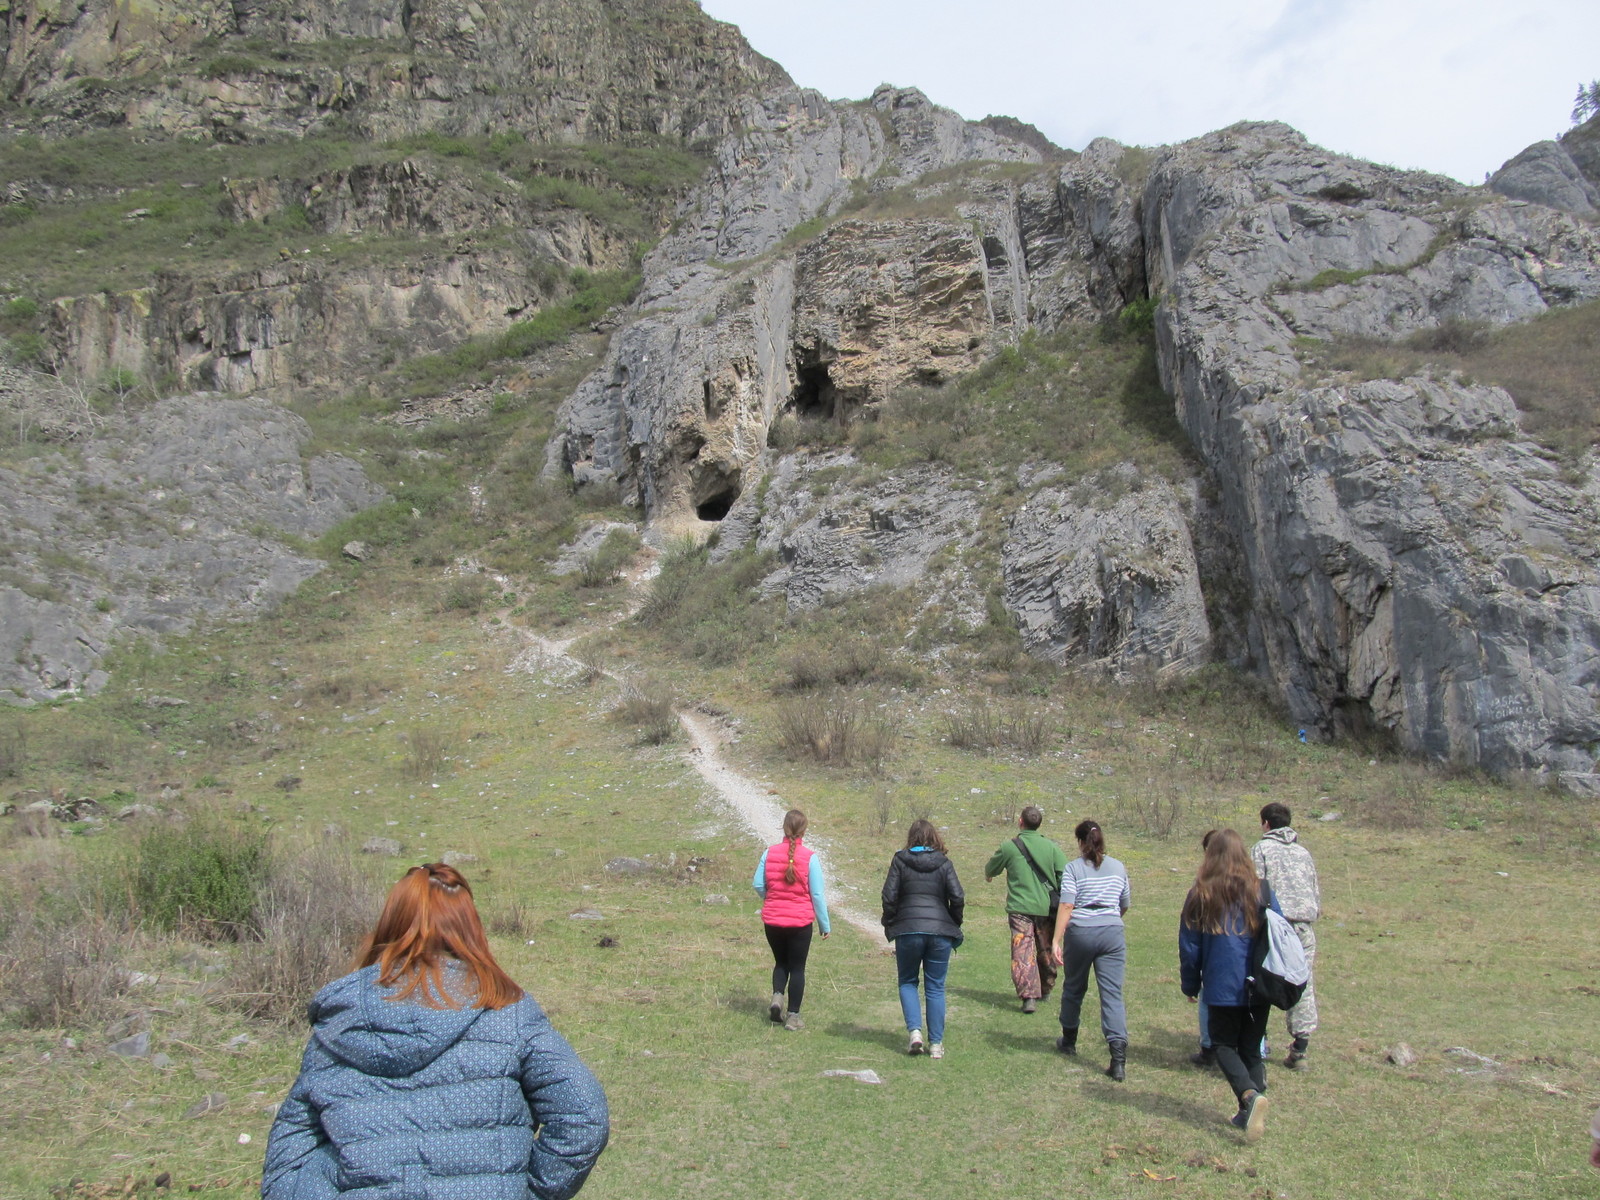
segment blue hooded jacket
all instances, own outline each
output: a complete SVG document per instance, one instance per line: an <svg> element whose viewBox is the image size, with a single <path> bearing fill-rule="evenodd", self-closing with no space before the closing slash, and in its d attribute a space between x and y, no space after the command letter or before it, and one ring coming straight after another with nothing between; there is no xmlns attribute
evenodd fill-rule
<svg viewBox="0 0 1600 1200"><path fill-rule="evenodd" d="M529 995L503 1009L432 1009L412 1000L392 1001L373 964L323 987L308 1007L313 1030L297 1080L277 1115L267 1147L262 1183L264 1200L329 1200L338 1196L369 1200L565 1200L579 1191L609 1137L608 1107L599 1083ZM465 981L458 965L444 971L447 990L458 996Z"/></svg>
<svg viewBox="0 0 1600 1200"><path fill-rule="evenodd" d="M1248 985L1250 954L1255 938L1250 932L1243 912L1236 909L1227 914L1223 933L1204 932L1179 921L1180 988L1185 996L1199 996L1210 1007L1248 1007L1251 1003ZM1261 904L1282 915L1280 906L1270 887L1263 881L1260 885Z"/></svg>

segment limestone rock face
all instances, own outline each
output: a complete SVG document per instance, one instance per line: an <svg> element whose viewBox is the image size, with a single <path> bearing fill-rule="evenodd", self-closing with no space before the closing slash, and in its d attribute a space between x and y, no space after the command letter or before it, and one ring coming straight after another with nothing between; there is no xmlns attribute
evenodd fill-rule
<svg viewBox="0 0 1600 1200"><path fill-rule="evenodd" d="M1503 195L1590 218L1600 215L1600 118L1592 118L1556 140L1536 143L1510 159L1490 177L1486 187Z"/></svg>
<svg viewBox="0 0 1600 1200"><path fill-rule="evenodd" d="M1326 732L1369 721L1392 729L1414 751L1498 769L1589 770L1597 737L1595 623L1597 542L1589 484L1568 484L1520 433L1513 401L1499 389L1429 378L1307 387L1292 349L1296 337L1348 332L1401 334L1457 317L1505 322L1600 293L1600 242L1593 231L1548 208L1474 199L1454 182L1328 156L1281 125L1239 126L1163 152L1145 190L1143 215L1148 271L1164 290L1157 321L1163 374L1185 426L1219 488L1224 519L1240 534L1251 599L1252 643L1301 724Z"/></svg>
<svg viewBox="0 0 1600 1200"><path fill-rule="evenodd" d="M1211 659L1212 641L1188 515L1178 493L1166 481L1145 479L1128 465L1091 483L1040 487L1012 518L1004 550L1005 604L1017 621L1025 647L1032 656L1066 665L1097 664L1118 677L1143 670L1180 671L1200 666Z"/></svg>
<svg viewBox="0 0 1600 1200"><path fill-rule="evenodd" d="M667 526L720 520L759 473L768 430L781 410L821 416L880 400L903 384L936 381L975 365L997 344L1017 335L1026 306L1009 264L1020 259L1009 192L1005 204L928 195L919 198L951 214L937 219L842 220L822 237L789 250L784 239L806 221L838 213L850 200L869 201L875 184L918 177L933 168L989 161L1036 162L1038 152L931 105L919 92L883 87L867 106L829 104L814 92L783 92L746 105L740 134L723 143L707 179L680 220L680 230L652 252L634 318L614 337L607 361L562 408L546 469L580 481L613 480Z"/></svg>
<svg viewBox="0 0 1600 1200"><path fill-rule="evenodd" d="M320 561L290 551L267 530L311 538L384 497L355 462L335 455L303 460L300 448L311 436L303 420L274 405L253 401L186 397L170 399L78 440L74 456L39 454L17 469L0 469L0 518L7 528L10 572L0 591L0 686L23 698L40 700L99 689L106 681L99 660L119 634L184 632L201 618L236 618L267 612L323 566Z"/></svg>
<svg viewBox="0 0 1600 1200"><path fill-rule="evenodd" d="M425 130L472 133L514 128L536 141L619 140L650 134L696 141L725 135L740 96L789 83L781 68L751 50L735 27L711 20L690 0L363 0L288 4L278 0L157 0L132 6L112 0L85 0L77 5L17 3L0 13L0 74L9 95L33 103L47 102L53 124L127 125L137 129L228 137L307 132L338 119L366 136L389 138Z"/></svg>

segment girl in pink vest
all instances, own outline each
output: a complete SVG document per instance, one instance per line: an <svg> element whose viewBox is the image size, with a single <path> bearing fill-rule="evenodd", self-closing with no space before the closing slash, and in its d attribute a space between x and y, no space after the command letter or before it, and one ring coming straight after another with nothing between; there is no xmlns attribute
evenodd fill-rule
<svg viewBox="0 0 1600 1200"><path fill-rule="evenodd" d="M815 922L825 940L829 936L830 927L821 862L801 840L808 824L804 812L794 808L785 814L783 825L784 840L765 850L754 874L753 887L764 898L761 913L766 936L774 957L769 1018L793 1032L804 1028L800 1013L805 984L805 969ZM784 1011L785 988L788 993L787 1016Z"/></svg>

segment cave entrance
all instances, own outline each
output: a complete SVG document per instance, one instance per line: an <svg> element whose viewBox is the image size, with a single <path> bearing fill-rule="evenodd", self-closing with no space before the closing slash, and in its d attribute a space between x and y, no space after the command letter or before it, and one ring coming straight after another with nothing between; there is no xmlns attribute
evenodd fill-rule
<svg viewBox="0 0 1600 1200"><path fill-rule="evenodd" d="M696 513L700 520L707 522L719 522L727 515L740 494L738 487L730 487L720 491L697 504Z"/></svg>
<svg viewBox="0 0 1600 1200"><path fill-rule="evenodd" d="M836 418L839 395L833 383L826 363L819 362L800 366L797 373L798 377L791 399L791 409L798 417L827 420Z"/></svg>

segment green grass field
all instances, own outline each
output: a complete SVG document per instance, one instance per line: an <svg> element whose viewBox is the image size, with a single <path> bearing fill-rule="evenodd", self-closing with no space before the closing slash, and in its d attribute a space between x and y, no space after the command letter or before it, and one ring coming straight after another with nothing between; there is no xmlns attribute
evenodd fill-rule
<svg viewBox="0 0 1600 1200"><path fill-rule="evenodd" d="M129 674L93 703L27 714L32 780L57 776L74 796L89 784L42 757L63 728L133 695L196 682L203 661L281 728L269 749L198 750L192 765L167 742L165 773L187 798L240 807L291 843L337 821L350 843L391 835L406 851L374 866L372 902L404 866L454 850L479 856L465 868L498 935L495 948L604 1080L614 1107L614 1138L585 1195L1015 1195L1044 1183L1090 1195L1430 1196L1591 1195L1585 1120L1598 1097L1593 1029L1600 974L1589 918L1596 908L1593 813L1559 797L1513 792L1481 780L1432 777L1357 749L1301 745L1264 716L1246 725L1269 753L1238 776L1154 748L1231 737L1228 705L1059 687L1038 702L1058 713L1055 740L1038 758L983 757L938 744L937 702L904 692L903 751L873 776L792 763L778 753L772 730L781 695L736 667L675 671L647 634L619 627L625 667L673 676L681 700L706 700L741 720L734 760L782 803L806 807L830 869L835 900L873 916L881 874L910 814L927 812L945 827L969 896L967 942L953 963L945 1061L906 1057L890 958L874 938L843 922L813 953L804 1032L790 1035L766 1021L769 961L748 879L760 848L691 769L681 740L647 747L608 715L616 687L506 671L520 645L517 630L396 598L422 589L347 590L348 617L302 645L272 645L261 628L226 630ZM0 1195L44 1196L76 1179L120 1188L170 1171L175 1186L227 1197L251 1194L274 1103L290 1084L305 1030L249 1021L226 1007L226 975L208 996L187 943L145 936L126 961L150 977L80 1027L1 1032ZM1270 795L1304 813L1341 809L1338 822L1298 821L1324 880L1318 984L1323 1016L1309 1072L1269 1071L1273 1112L1265 1141L1248 1148L1224 1122L1232 1106L1221 1077L1189 1067L1194 1012L1178 993L1174 926L1201 828L1218 820L1252 832L1254 809ZM1131 873L1129 1082L1110 1083L1089 1021L1079 1061L1053 1052L1054 1015L1022 1016L1010 991L1001 883L984 884L981 867L1024 802L1042 802L1054 835L1095 814ZM51 877L41 862L105 868L121 829L100 836L13 840L5 854L8 879ZM1152 770L1184 777L1186 804L1170 837L1144 836L1127 806ZM142 1010L168 1068L107 1054L112 1021ZM406 733L440 729L451 752L436 778L408 776ZM1410 794L1422 826L1403 829L1385 798ZM222 1111L189 1120L182 1114L215 1091L229 1098ZM620 855L656 864L633 878L604 869ZM883 1077L878 1087L821 1073L866 1067ZM1383 1058L1401 1040L1421 1054L1406 1070ZM1496 1060L1489 1069L1454 1046Z"/></svg>

